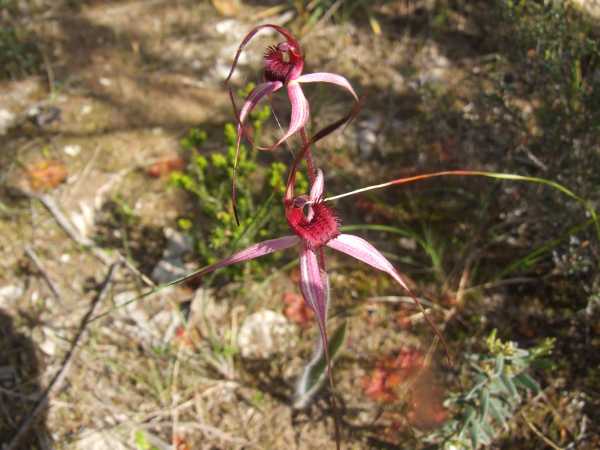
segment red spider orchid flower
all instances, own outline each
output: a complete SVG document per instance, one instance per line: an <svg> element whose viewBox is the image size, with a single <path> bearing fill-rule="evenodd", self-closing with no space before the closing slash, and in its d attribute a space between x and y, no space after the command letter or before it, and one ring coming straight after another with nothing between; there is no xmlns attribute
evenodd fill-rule
<svg viewBox="0 0 600 450"><path fill-rule="evenodd" d="M351 120L357 112L359 100L357 95L347 79L338 74L321 72L303 75L304 57L298 40L285 28L270 23L253 28L244 38L237 51L229 74L225 82L228 83L234 71L241 52L258 31L267 28L272 28L286 39L275 46L268 47L264 56L264 81L258 85L254 89L248 96L239 112L230 87L229 92L237 122L237 132L236 155L233 171L232 199L236 218L235 201L236 196L235 179L239 149L242 137L245 133L245 124L251 112L262 99L285 87L291 106L291 113L287 131L272 145L265 147L258 146L257 149L271 151L275 149L296 133L300 132L305 147L309 141L305 128L309 118L310 108L301 86L302 84L320 82L337 85L350 92L355 101L355 105L351 113L320 131L320 139ZM313 181L315 172L312 163L310 149L306 153L306 158L309 169L309 179ZM246 138L251 141L250 137L246 133Z"/></svg>
<svg viewBox="0 0 600 450"><path fill-rule="evenodd" d="M272 150L278 147L291 136L304 128L309 118L309 105L300 85L306 83L323 82L337 85L347 90L358 103L358 97L348 80L342 76L337 74L321 72L302 75L304 64L304 59L300 45L296 38L285 28L271 24L266 24L255 27L247 34L237 50L231 70L226 80L228 82L233 74L241 52L258 31L265 28L272 28L284 37L285 41L268 48L264 56L264 82L258 85L248 96L238 115L237 108L232 96L232 101L238 121L238 146L244 131L244 125L250 113L262 98L271 94L285 86L291 105L291 112L289 128L281 138L269 147L258 147L265 150Z"/></svg>
<svg viewBox="0 0 600 450"><path fill-rule="evenodd" d="M379 270L387 273L404 288L419 305L418 301L394 267L376 248L364 239L354 235L340 233L339 228L340 223L333 211L323 200L324 181L322 171L318 170L309 195L293 197L293 174L289 183L284 202L287 223L294 234L257 243L214 264L206 267L190 275L189 278L198 277L221 268L237 263L253 259L278 251L297 246L299 251L300 275L300 288L306 304L314 311L321 336L322 347L329 363L326 323L329 298L329 287L328 278L324 266L323 248L328 247L353 257Z"/></svg>
<svg viewBox="0 0 600 450"><path fill-rule="evenodd" d="M256 243L218 262L195 271L188 275L163 286L164 287L195 279L219 269L293 247L297 247L299 252L300 276L300 288L303 298L307 305L315 314L321 338L317 345L317 357L323 351L330 384L333 390L333 382L326 325L329 300L329 282L325 269L324 248L328 247L350 256L390 275L408 293L423 312L425 318L440 337L439 332L428 316L418 300L389 260L372 245L362 238L354 235L341 233L339 229L340 223L334 212L326 203L349 194L342 194L334 197L324 198L324 179L322 171L318 170L308 195L294 196L295 176L298 164L306 150L306 146L297 156L289 175L284 201L286 219L293 234ZM392 182L368 187L358 191L353 191L350 195L363 191L402 183L403 179ZM336 446L339 450L340 444L338 422L336 417L335 423ZM335 412L335 397L331 396L332 406ZM119 306L124 306L141 297L137 297ZM96 316L93 320L103 317L105 313ZM153 290L143 295L143 297L157 291Z"/></svg>

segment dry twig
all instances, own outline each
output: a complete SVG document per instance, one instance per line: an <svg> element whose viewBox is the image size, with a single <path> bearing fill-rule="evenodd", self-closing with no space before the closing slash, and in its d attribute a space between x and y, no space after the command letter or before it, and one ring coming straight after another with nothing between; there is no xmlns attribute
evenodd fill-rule
<svg viewBox="0 0 600 450"><path fill-rule="evenodd" d="M116 258L97 246L93 240L81 235L66 216L53 198L45 194L39 194L20 188L19 192L27 197L40 201L67 235L80 246L89 249L93 255L106 265L112 265L118 262L123 264L132 272L142 280L147 286L154 287L156 286L154 282L144 274L139 271L128 259L119 252L115 251Z"/></svg>
<svg viewBox="0 0 600 450"><path fill-rule="evenodd" d="M550 447L555 450L562 450L564 449L556 444L542 433L526 416L522 410L520 414L523 419L530 429L542 440Z"/></svg>
<svg viewBox="0 0 600 450"><path fill-rule="evenodd" d="M62 297L58 288L55 283L54 283L41 263L37 255L31 247L26 246L24 250L27 255L32 261L46 282L50 290L57 301L62 304Z"/></svg>

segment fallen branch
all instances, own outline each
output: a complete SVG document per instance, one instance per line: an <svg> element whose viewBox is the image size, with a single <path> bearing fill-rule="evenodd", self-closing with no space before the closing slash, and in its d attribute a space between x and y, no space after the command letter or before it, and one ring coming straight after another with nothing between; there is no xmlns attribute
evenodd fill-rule
<svg viewBox="0 0 600 450"><path fill-rule="evenodd" d="M115 250L113 256L96 245L94 241L82 235L65 215L57 203L51 196L44 194L38 194L28 190L18 189L18 192L28 198L38 200L47 210L50 213L57 223L70 238L80 246L91 251L92 254L103 263L109 266L118 262L122 263L148 286L155 287L156 285L151 279L141 272L124 256L119 252Z"/></svg>

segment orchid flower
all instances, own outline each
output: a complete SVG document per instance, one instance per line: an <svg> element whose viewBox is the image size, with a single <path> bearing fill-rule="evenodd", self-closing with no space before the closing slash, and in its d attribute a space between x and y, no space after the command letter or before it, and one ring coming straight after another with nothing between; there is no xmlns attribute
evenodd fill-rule
<svg viewBox="0 0 600 450"><path fill-rule="evenodd" d="M315 180L308 195L293 197L293 174L284 201L286 219L291 230L294 234L257 243L193 274L194 278L233 264L254 259L278 251L297 246L299 254L300 274L300 290L309 308L314 311L321 338L322 347L325 351L329 368L328 343L326 325L329 296L328 276L324 268L323 248L327 247L352 257L390 275L403 289L407 291L419 306L420 304L403 279L388 259L366 240L355 235L339 233L340 222L331 208L323 201L324 180L322 171L318 170Z"/></svg>
<svg viewBox="0 0 600 450"><path fill-rule="evenodd" d="M238 119L238 146L243 134L244 125L250 113L261 99L285 87L291 104L291 112L289 128L280 139L270 146L262 149L272 150L278 147L291 136L304 128L309 118L309 104L303 92L301 84L320 82L335 84L347 90L358 103L358 97L348 80L339 74L321 72L302 75L304 60L300 45L296 38L285 28L271 24L264 24L256 27L247 34L237 50L231 70L226 80L227 83L233 74L241 52L258 31L265 28L272 28L284 37L285 41L273 46L268 47L264 56L264 82L258 85L248 96L238 115L235 103L233 103Z"/></svg>
<svg viewBox="0 0 600 450"><path fill-rule="evenodd" d="M235 217L237 221L237 214L235 208L236 191L235 186L235 176L237 165L237 157L244 132L244 126L251 112L262 99L285 87L287 92L291 107L291 112L288 129L275 143L267 147L256 147L261 150L271 151L277 148L296 133L300 133L304 146L308 145L309 139L305 128L309 118L310 108L301 86L302 84L320 82L333 84L341 87L350 93L355 101L355 106L349 114L319 132L319 139L352 119L358 110L359 98L347 79L340 75L332 73L320 72L303 75L304 57L298 40L286 29L277 25L265 24L256 27L249 32L243 40L237 51L229 74L226 83L231 79L241 52L258 31L267 28L272 28L286 39L275 46L268 47L264 55L264 81L255 87L248 96L239 112L231 88L229 90L231 100L237 120L237 132L236 155L233 173L232 197ZM315 172L312 161L310 149L305 154L308 170L309 179L314 182Z"/></svg>

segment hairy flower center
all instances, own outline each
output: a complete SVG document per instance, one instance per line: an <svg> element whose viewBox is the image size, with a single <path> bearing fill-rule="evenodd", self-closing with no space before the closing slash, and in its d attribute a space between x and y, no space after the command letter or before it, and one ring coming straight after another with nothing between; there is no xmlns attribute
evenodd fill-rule
<svg viewBox="0 0 600 450"><path fill-rule="evenodd" d="M303 65L303 61L299 49L284 41L276 46L269 46L264 56L265 68L265 78L269 81L277 81L286 82L300 75Z"/></svg>
<svg viewBox="0 0 600 450"><path fill-rule="evenodd" d="M289 202L286 206L286 218L292 231L308 244L313 249L319 248L339 235L339 221L332 210L323 203L316 203L306 207L311 209L310 214L305 214L304 208L295 206L293 202Z"/></svg>

